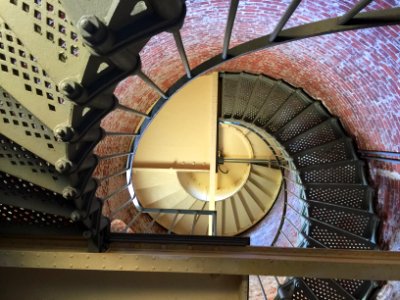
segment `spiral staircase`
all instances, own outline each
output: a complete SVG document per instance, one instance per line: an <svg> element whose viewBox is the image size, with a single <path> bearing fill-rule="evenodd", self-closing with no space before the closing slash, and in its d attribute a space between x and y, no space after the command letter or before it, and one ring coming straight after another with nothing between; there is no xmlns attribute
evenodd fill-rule
<svg viewBox="0 0 400 300"><path fill-rule="evenodd" d="M224 45L221 54L191 70L178 32L185 19L186 7L184 1L136 1L99 5L83 1L76 7L70 1L42 0L25 1L11 0L0 4L0 210L0 231L3 237L36 236L43 238L74 237L89 241L89 250L105 251L112 238L109 216L103 213L103 204L123 190L134 188L127 205L135 204L137 210L158 208L177 209L181 215L168 216L160 211L156 214L151 213L148 222L155 222L177 234L207 234L209 224L204 217L194 231L191 225L193 217L183 215L190 210L209 212L209 204L193 186L193 179L186 172L177 177L165 172L164 184L153 186L154 174L139 176L135 169L124 185L101 197L96 197L96 192L103 182L131 173L136 149L169 98L180 88L193 78L228 60L252 51L303 38L333 32L399 23L399 8L363 13L358 12L371 1L362 1L344 16L284 30L284 26L300 2L294 0L272 34L229 49L229 42L239 1L231 1ZM248 169L236 171L246 175L232 192L223 194L216 203L217 235L237 235L250 228L267 215L279 193L283 193L301 203L299 210L294 209L302 224L296 228L297 240L291 241L297 248L378 249L376 234L378 219L373 210L373 189L368 185L365 164L358 158L356 146L341 126L339 120L331 115L321 102L311 98L301 89L263 75L221 72L219 76L220 103L219 126L230 128L246 137L253 154L257 151L256 145L261 139L268 146L272 140L281 148L271 148L265 152L269 165L259 161L257 156L245 157L249 161L229 164L222 155L218 164L229 169L221 177L234 176L237 165L244 165ZM166 91L161 90L142 70L139 53L151 37L165 31L172 33L187 74ZM366 299L377 286L376 281L308 278L288 278L279 288L277 299ZM130 75L137 76L161 95L160 100L147 112L120 104L112 93L119 82ZM101 120L112 110L122 110L143 120L129 133L108 131L100 126ZM93 150L102 139L110 137L134 137L133 151L96 157ZM93 176L97 166L122 157L124 170L112 172L101 178ZM291 196L280 181L288 179L289 173L294 173L304 193Z"/></svg>

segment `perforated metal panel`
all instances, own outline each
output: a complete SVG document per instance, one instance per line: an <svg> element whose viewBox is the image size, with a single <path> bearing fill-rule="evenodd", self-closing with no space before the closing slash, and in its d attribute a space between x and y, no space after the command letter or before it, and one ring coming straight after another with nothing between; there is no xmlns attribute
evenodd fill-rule
<svg viewBox="0 0 400 300"><path fill-rule="evenodd" d="M311 148L327 143L345 136L345 133L341 129L337 120L332 118L330 118L321 124L316 126L286 142L284 145L286 149L289 153L294 154L305 150Z"/></svg>
<svg viewBox="0 0 400 300"><path fill-rule="evenodd" d="M0 172L0 203L8 205L12 205L24 208L62 216L69 218L74 210L75 210L74 205L71 201L66 200L58 194L37 186L32 183L10 175Z"/></svg>
<svg viewBox="0 0 400 300"><path fill-rule="evenodd" d="M11 139L18 141L19 144L31 152L54 165L56 161L62 157L66 156L66 144L57 142L51 130L42 123L11 96L7 92L0 88L0 133Z"/></svg>
<svg viewBox="0 0 400 300"><path fill-rule="evenodd" d="M48 227L59 228L71 226L74 222L72 220L64 217L45 213L23 208L11 205L1 204L0 202L0 223L7 223L15 225L27 225L43 227Z"/></svg>
<svg viewBox="0 0 400 300"><path fill-rule="evenodd" d="M31 182L37 185L61 194L64 188L70 185L67 178L61 175L55 171L54 167L47 162L39 158L17 144L2 136L0 136L0 171L10 174L17 177Z"/></svg>
<svg viewBox="0 0 400 300"><path fill-rule="evenodd" d="M294 92L293 88L281 81L277 81L274 85L268 97L255 119L255 125L262 127L266 125L266 124L275 113L290 95Z"/></svg>
<svg viewBox="0 0 400 300"><path fill-rule="evenodd" d="M240 79L238 83L238 87L236 93L236 98L232 114L233 114L233 117L237 119L242 119L243 115L247 108L247 105L249 101L256 82L257 78L256 76L243 73L240 75Z"/></svg>
<svg viewBox="0 0 400 300"><path fill-rule="evenodd" d="M247 106L247 108L244 114L244 120L247 122L253 122L262 107L267 99L271 91L274 84L274 81L264 76L260 75L257 80Z"/></svg>
<svg viewBox="0 0 400 300"><path fill-rule="evenodd" d="M328 185L308 184L305 190L307 199L320 201L333 204L351 208L368 210L369 211L371 210L372 200L372 193L371 189L367 186L349 185Z"/></svg>
<svg viewBox="0 0 400 300"><path fill-rule="evenodd" d="M357 159L356 154L350 139L346 138L342 138L344 139L337 140L322 146L304 151L294 156L294 162L296 166L300 167L304 167L314 165L319 165L336 162L349 160L353 160Z"/></svg>
<svg viewBox="0 0 400 300"><path fill-rule="evenodd" d="M319 103L314 103L307 108L303 111L296 117L290 121L290 122L277 132L275 136L282 142L285 142L291 139L313 127L319 124L330 117L328 114Z"/></svg>
<svg viewBox="0 0 400 300"><path fill-rule="evenodd" d="M331 228L325 226L321 224L314 224L310 221L309 232L309 236L314 239L321 243L325 246L329 248L336 249L347 249L370 250L375 248L375 245L363 239L354 237L335 230Z"/></svg>
<svg viewBox="0 0 400 300"><path fill-rule="evenodd" d="M308 167L301 169L300 174L301 178L307 183L341 183L366 184L366 181L364 173L364 163L357 161L351 161L347 162L344 162L324 165L323 167L316 166Z"/></svg>
<svg viewBox="0 0 400 300"><path fill-rule="evenodd" d="M23 42L14 34L4 22L0 18L0 63L1 85L8 93L28 110L33 115L52 130L57 124L64 123L70 124L71 120L73 108L72 104L64 99L57 89L56 84L48 75L47 70L43 69L40 64L43 61L38 61L37 57L32 55L30 51L25 47ZM10 1L1 1L0 7ZM45 52L41 47L41 53L47 55L47 48ZM24 2L20 1L21 6ZM49 60L48 56L45 60ZM19 28L22 28L21 23Z"/></svg>
<svg viewBox="0 0 400 300"><path fill-rule="evenodd" d="M235 102L236 92L238 87L239 77L240 79L239 74L222 74L222 98L221 113L222 117L226 118L230 118L232 115L233 110Z"/></svg>
<svg viewBox="0 0 400 300"><path fill-rule="evenodd" d="M289 97L285 102L279 109L267 124L265 128L268 131L272 133L276 131L285 125L292 119L296 116L310 104L313 102L307 97L302 91L298 90Z"/></svg>
<svg viewBox="0 0 400 300"><path fill-rule="evenodd" d="M333 281L329 280L313 278L303 278L304 281L317 297L318 299L331 300L345 300L349 299L352 300L350 296L344 291L339 288L341 287L336 286Z"/></svg>
<svg viewBox="0 0 400 300"><path fill-rule="evenodd" d="M376 223L374 222L375 218L374 214L365 213L361 211L352 211L326 205L319 205L310 203L308 209L309 215L313 218L324 222L352 233L363 237L369 239L372 237L375 228L370 228Z"/></svg>
<svg viewBox="0 0 400 300"><path fill-rule="evenodd" d="M12 1L0 1L0 16L10 27L24 44L28 45L32 55L34 55L46 71L57 83L67 77L76 76L79 82L88 61L89 53L86 48L83 47L82 40L78 35L76 29L68 19L62 6L58 0L12 0Z"/></svg>
<svg viewBox="0 0 400 300"><path fill-rule="evenodd" d="M373 288L374 288L378 285L376 283L372 281L358 280L349 280L339 279L334 281L338 284L356 299L362 299L360 298L368 299L368 296Z"/></svg>

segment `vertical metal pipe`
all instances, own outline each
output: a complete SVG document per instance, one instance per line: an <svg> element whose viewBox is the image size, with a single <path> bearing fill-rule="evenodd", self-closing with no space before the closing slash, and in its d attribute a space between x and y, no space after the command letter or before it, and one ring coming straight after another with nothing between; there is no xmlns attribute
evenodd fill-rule
<svg viewBox="0 0 400 300"><path fill-rule="evenodd" d="M118 103L116 107L118 109L120 109L134 114L142 117L149 118L149 115L148 115L144 113L128 107L123 105L119 103Z"/></svg>
<svg viewBox="0 0 400 300"><path fill-rule="evenodd" d="M289 19L294 12L298 5L300 4L301 0L292 0L292 1L282 17L272 33L271 34L269 40L271 42L273 42L277 37Z"/></svg>
<svg viewBox="0 0 400 300"><path fill-rule="evenodd" d="M167 95L151 80L148 76L141 71L137 71L137 73L136 73L139 77L140 78L147 84L156 91L160 94L160 96L164 98L164 99L168 99Z"/></svg>
<svg viewBox="0 0 400 300"><path fill-rule="evenodd" d="M359 2L345 14L341 17L339 19L338 25L343 25L347 23L356 15L365 7L374 0L362 0Z"/></svg>
<svg viewBox="0 0 400 300"><path fill-rule="evenodd" d="M228 17L225 33L223 46L222 57L224 60L227 59L227 55L231 37L233 27L236 15L239 2L239 0L231 0Z"/></svg>
<svg viewBox="0 0 400 300"><path fill-rule="evenodd" d="M185 69L187 76L189 79L192 78L190 67L186 53L184 47L182 40L181 35L179 30L177 30L173 32L173 34L176 44L178 51Z"/></svg>

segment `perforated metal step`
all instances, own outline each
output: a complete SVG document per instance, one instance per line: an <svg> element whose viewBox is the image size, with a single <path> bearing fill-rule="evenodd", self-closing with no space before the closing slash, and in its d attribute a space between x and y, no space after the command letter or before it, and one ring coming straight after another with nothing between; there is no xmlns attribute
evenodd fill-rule
<svg viewBox="0 0 400 300"><path fill-rule="evenodd" d="M276 81L264 104L259 111L257 115L254 120L254 124L260 127L264 127L266 124L281 106L285 101L295 90L290 86L282 81Z"/></svg>
<svg viewBox="0 0 400 300"><path fill-rule="evenodd" d="M308 130L303 133L298 135L287 141L283 144L288 152L291 154L293 154L312 148L328 143L335 140L346 136L340 125L338 120L334 118L329 118L329 119L318 125Z"/></svg>
<svg viewBox="0 0 400 300"><path fill-rule="evenodd" d="M315 247L320 249L322 244L325 248L339 249L368 250L372 250L377 248L376 244L371 242L368 240L329 225L322 222L317 222L310 220L308 221L309 225L306 234L313 240L317 241L320 244L312 243L307 247L311 248Z"/></svg>
<svg viewBox="0 0 400 300"><path fill-rule="evenodd" d="M65 157L67 152L65 143L61 143L56 140L51 129L46 126L19 103L8 93L4 89L0 88L0 133L7 137L9 139L16 140L21 146L50 163L54 165L60 158Z"/></svg>
<svg viewBox="0 0 400 300"><path fill-rule="evenodd" d="M308 213L312 218L331 225L367 239L374 243L376 242L376 232L378 224L378 219L375 214L370 213L366 211L356 210L319 203L308 202Z"/></svg>
<svg viewBox="0 0 400 300"><path fill-rule="evenodd" d="M274 81L263 75L259 75L248 103L246 111L245 111L243 119L247 122L253 122L259 112L268 98L269 95L274 85Z"/></svg>
<svg viewBox="0 0 400 300"><path fill-rule="evenodd" d="M324 164L323 166L313 166L302 168L300 170L300 176L304 183L346 183L366 185L367 181L365 175L364 167L365 167L364 163L360 161L343 161L345 162L340 162L328 164Z"/></svg>
<svg viewBox="0 0 400 300"><path fill-rule="evenodd" d="M0 172L0 203L5 205L14 206L47 214L61 216L69 219L76 208L73 202L65 199L59 195L55 193L35 185L31 182L26 181L2 172Z"/></svg>
<svg viewBox="0 0 400 300"><path fill-rule="evenodd" d="M334 281L343 288L347 293L351 295L356 299L369 299L369 296L374 289L378 286L376 282L372 281L360 280L350 280L339 279Z"/></svg>
<svg viewBox="0 0 400 300"><path fill-rule="evenodd" d="M366 186L351 184L305 184L305 188L306 198L310 200L315 200L332 204L345 207L364 210L369 212L373 212L372 202L373 194L373 190L370 186Z"/></svg>
<svg viewBox="0 0 400 300"><path fill-rule="evenodd" d="M307 278L303 278L304 283L311 289L314 295L316 295L317 299L332 300L355 300L355 298L340 286L336 284L333 280L327 279Z"/></svg>
<svg viewBox="0 0 400 300"><path fill-rule="evenodd" d="M304 282L302 279L298 278L294 278L286 282L286 283L279 287L278 292L278 299L285 300L319 300Z"/></svg>
<svg viewBox="0 0 400 300"><path fill-rule="evenodd" d="M236 92L237 90L239 79L239 74L234 74L224 73L220 75L222 79L221 92L222 96L221 115L224 118L231 118L233 110L235 103Z"/></svg>
<svg viewBox="0 0 400 300"><path fill-rule="evenodd" d="M65 176L59 174L51 164L31 153L19 145L0 135L0 171L25 180L57 193L62 194L64 189L70 185L69 179Z"/></svg>
<svg viewBox="0 0 400 300"><path fill-rule="evenodd" d="M281 142L284 143L293 138L303 133L313 127L321 123L330 117L327 111L323 107L319 102L315 102L304 110L286 125L274 134L277 139Z"/></svg>
<svg viewBox="0 0 400 300"><path fill-rule="evenodd" d="M300 168L309 166L318 165L322 165L337 162L351 160L357 160L356 152L353 146L352 140L349 138L341 138L341 139L333 141L324 145L311 148L296 154L293 156L293 160L296 166Z"/></svg>
<svg viewBox="0 0 400 300"><path fill-rule="evenodd" d="M289 97L274 115L264 128L269 132L274 133L275 132L285 125L302 111L309 105L313 102L302 90L298 90L289 96Z"/></svg>
<svg viewBox="0 0 400 300"><path fill-rule="evenodd" d="M241 119L245 112L257 80L256 76L244 73L241 73L237 88L236 93L235 101L232 114L234 119Z"/></svg>

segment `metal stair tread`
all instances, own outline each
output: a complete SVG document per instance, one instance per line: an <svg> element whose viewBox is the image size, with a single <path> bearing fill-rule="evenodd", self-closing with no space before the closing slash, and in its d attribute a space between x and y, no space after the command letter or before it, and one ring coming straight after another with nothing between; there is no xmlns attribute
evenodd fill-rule
<svg viewBox="0 0 400 300"><path fill-rule="evenodd" d="M264 127L267 131L272 133L278 131L282 127L288 123L292 119L304 110L307 106L312 104L313 102L301 89L297 89L292 93L275 113L267 123Z"/></svg>

